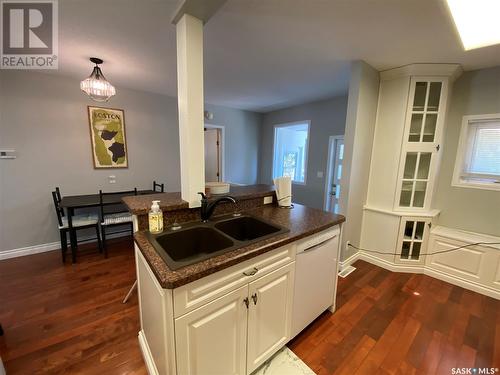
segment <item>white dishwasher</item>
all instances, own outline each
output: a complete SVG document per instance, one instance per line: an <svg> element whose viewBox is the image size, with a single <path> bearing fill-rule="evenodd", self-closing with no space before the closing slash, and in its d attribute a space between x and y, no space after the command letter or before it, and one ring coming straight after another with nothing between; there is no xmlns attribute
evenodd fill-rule
<svg viewBox="0 0 500 375"><path fill-rule="evenodd" d="M335 292L337 277L337 261L340 230L337 226L332 229L327 230L306 238L298 242L297 249L295 279L292 319L291 339L293 338L323 312L335 303Z"/></svg>

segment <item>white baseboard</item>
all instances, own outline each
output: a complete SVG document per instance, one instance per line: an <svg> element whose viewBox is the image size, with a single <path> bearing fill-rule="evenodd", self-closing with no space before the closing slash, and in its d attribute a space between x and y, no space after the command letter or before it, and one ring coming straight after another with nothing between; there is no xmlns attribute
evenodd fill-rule
<svg viewBox="0 0 500 375"><path fill-rule="evenodd" d="M424 274L429 276L464 288L490 297L495 299L500 300L500 291L493 289L472 281L463 279L454 275L451 275L444 273L440 270L436 270L431 267L425 267Z"/></svg>
<svg viewBox="0 0 500 375"><path fill-rule="evenodd" d="M348 258L343 261L340 261L339 264L339 272L341 272L346 268L354 263L359 259L360 253L358 252L356 252Z"/></svg>
<svg viewBox="0 0 500 375"><path fill-rule="evenodd" d="M30 255L52 251L57 250L61 248L59 240L58 242L54 242L36 245L14 249L2 251L0 251L0 261L2 260ZM117 238L127 236L126 233L111 233L106 235L106 238L109 239ZM79 238L84 241L89 240L94 238L93 236L83 236ZM95 238L93 241L88 241L91 242L96 242Z"/></svg>
<svg viewBox="0 0 500 375"><path fill-rule="evenodd" d="M496 299L500 299L500 291L490 288L470 280L463 279L457 276L445 273L441 270L436 270L429 266L422 265L414 266L409 266L393 263L377 257L368 253L361 251L359 251L343 261L339 262L340 271L342 271L360 259L388 270L394 272L411 273L424 274L460 287L480 293Z"/></svg>
<svg viewBox="0 0 500 375"><path fill-rule="evenodd" d="M51 251L55 250L60 249L60 242L53 242L49 243L31 246L3 251L0 252L0 260L2 260L30 255Z"/></svg>
<svg viewBox="0 0 500 375"><path fill-rule="evenodd" d="M415 266L408 266L392 263L372 255L365 252L359 251L356 259L360 259L393 272L412 273L423 274L464 288L496 299L500 300L500 291L488 287L472 281L461 278L455 275L448 274L440 270L436 270L431 267L423 265Z"/></svg>
<svg viewBox="0 0 500 375"><path fill-rule="evenodd" d="M139 332L138 337L139 343L145 364L149 375L158 375L159 373L154 362L150 349L145 336L142 330L140 331Z"/></svg>
<svg viewBox="0 0 500 375"><path fill-rule="evenodd" d="M359 251L359 259L363 260L376 265L393 272L417 273L423 273L424 267L423 265L415 266L409 266L400 264L396 264L383 259L377 257L363 251Z"/></svg>

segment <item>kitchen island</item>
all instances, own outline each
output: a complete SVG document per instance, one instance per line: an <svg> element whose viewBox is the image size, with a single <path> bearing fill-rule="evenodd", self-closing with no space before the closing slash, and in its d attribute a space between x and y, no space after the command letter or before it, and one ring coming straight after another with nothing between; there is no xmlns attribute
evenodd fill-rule
<svg viewBox="0 0 500 375"><path fill-rule="evenodd" d="M135 244L141 324L139 339L149 373L154 374L200 374L207 373L250 374L281 348L302 329L326 309L334 310L340 230L344 217L296 204L293 209L281 209L274 203L264 205L264 197L274 197L274 190L258 185L258 187L247 187L249 195L240 192L238 200L244 214L289 229L287 231L175 270L170 269L151 242L143 224L147 197L129 197L126 202L136 219ZM170 211L164 207L166 225L183 217L187 221L195 221L200 209L188 209L174 199L177 208ZM225 214L235 209L224 203L218 213ZM304 312L303 305L312 306ZM308 285L316 280L320 285Z"/></svg>

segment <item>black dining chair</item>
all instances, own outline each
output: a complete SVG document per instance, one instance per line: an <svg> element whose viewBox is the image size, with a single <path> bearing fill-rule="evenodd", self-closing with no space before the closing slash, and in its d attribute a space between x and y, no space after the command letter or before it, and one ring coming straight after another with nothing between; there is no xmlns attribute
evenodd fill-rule
<svg viewBox="0 0 500 375"><path fill-rule="evenodd" d="M155 181L153 181L153 191L156 192L163 193L164 191L164 183L162 183L160 184Z"/></svg>
<svg viewBox="0 0 500 375"><path fill-rule="evenodd" d="M68 245L67 238L67 233L70 233L70 239L72 255L72 262L76 263L76 251L78 243L93 241L95 238L86 239L78 241L76 232L83 229L94 228L96 232L96 237L98 244L99 252L103 251L101 240L99 224L99 219L97 214L90 213L74 215L70 218L66 216L64 210L60 205L61 199L61 195L59 187L56 187L52 193L53 201L55 207L58 223L58 227L60 234L61 250L63 263L65 262ZM71 233L75 233L74 240Z"/></svg>
<svg viewBox="0 0 500 375"><path fill-rule="evenodd" d="M106 229L110 227L129 225L130 229L118 231L114 231L113 234L124 233L130 231L133 235L133 225L132 214L127 209L123 203L118 203L117 198L126 196L137 195L137 188L132 189L134 190L114 192L104 192L99 189L100 209L100 223L105 257L107 258L108 254L106 240Z"/></svg>

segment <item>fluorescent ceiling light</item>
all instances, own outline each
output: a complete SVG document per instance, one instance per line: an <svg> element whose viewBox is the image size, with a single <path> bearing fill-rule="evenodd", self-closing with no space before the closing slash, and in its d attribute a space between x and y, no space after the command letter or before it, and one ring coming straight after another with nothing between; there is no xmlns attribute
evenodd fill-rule
<svg viewBox="0 0 500 375"><path fill-rule="evenodd" d="M459 33L463 45L465 50L469 50L494 45L500 43L500 24L499 20L500 14L500 0L446 0Z"/></svg>

